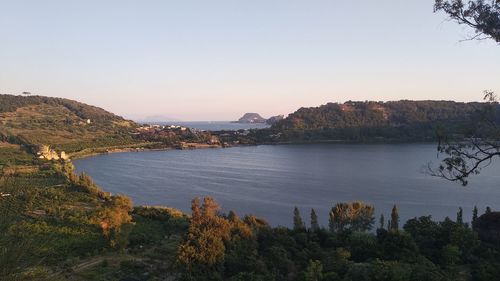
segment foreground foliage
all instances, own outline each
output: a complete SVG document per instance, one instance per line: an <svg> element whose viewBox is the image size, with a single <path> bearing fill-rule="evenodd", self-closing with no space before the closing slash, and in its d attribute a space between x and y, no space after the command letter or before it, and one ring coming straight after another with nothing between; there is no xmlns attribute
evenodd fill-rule
<svg viewBox="0 0 500 281"><path fill-rule="evenodd" d="M272 227L261 220L259 224L255 224L255 219L245 218L241 220L232 213L228 216L216 212L218 207L211 198L205 198L201 208L198 199L193 200L193 217L189 231L179 249L178 261L183 272L182 279L191 280L369 280L495 280L500 273L498 268L500 255L498 245L481 241L473 229L461 221L453 221L448 218L441 222L435 222L428 216L412 219L406 222L401 230L396 223L390 223L388 229L380 227L374 232L370 230L372 224L360 224L368 227L345 227L341 222L366 221L373 221L372 207L359 202L336 204L332 209L330 220L331 229L319 228L313 220L310 227L300 227L300 213L295 209L293 218L294 228ZM396 207L391 215L392 221L399 220ZM236 222L239 230L234 232ZM317 215L312 211L312 219Z"/></svg>

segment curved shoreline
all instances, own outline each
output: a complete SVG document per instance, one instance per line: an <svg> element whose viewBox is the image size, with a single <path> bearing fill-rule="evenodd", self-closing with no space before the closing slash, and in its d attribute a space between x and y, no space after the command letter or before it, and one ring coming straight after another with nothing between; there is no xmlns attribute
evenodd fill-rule
<svg viewBox="0 0 500 281"><path fill-rule="evenodd" d="M298 141L276 142L270 142L247 144L218 145L214 145L195 143L188 143L166 146L156 148L136 147L121 147L106 149L103 151L98 151L104 148L98 148L88 153L84 153L87 149L77 152L69 154L71 160L81 159L98 155L102 155L118 153L135 152L160 151L181 150L209 149L220 148L226 148L247 146L270 145L303 145L326 144L348 144L352 145L371 144L378 145L389 144L435 144L435 141L389 141L367 142L360 141L356 142L344 140L325 140L321 141ZM153 145L156 143L152 143L149 145Z"/></svg>
<svg viewBox="0 0 500 281"><path fill-rule="evenodd" d="M181 150L207 149L210 148L227 148L227 146L215 145L195 145L195 143L189 143L189 146L178 146L180 145L172 146L168 146L155 148L135 147L127 147L110 149L106 149L103 151L99 151L99 148L95 149L97 151L93 151L86 153L85 150L69 154L71 160L81 159L98 155L102 155L118 153L135 152L158 151Z"/></svg>

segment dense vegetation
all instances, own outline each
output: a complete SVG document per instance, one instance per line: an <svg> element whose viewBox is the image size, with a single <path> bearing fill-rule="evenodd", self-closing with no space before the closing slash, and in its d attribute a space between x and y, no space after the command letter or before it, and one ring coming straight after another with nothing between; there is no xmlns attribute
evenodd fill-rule
<svg viewBox="0 0 500 281"><path fill-rule="evenodd" d="M159 244L150 245L151 241L164 241L171 250L171 260L175 259L174 255L181 234L185 231L187 223L186 216L177 210L166 208L148 208L140 207L132 208L132 202L126 196L114 195L101 191L86 174L74 175L71 164L47 163L28 170L0 174L0 280L90 280L94 280L95 272L105 262L114 262L118 265L132 263L139 259L147 263L163 246ZM109 276L110 280L115 280L116 276L128 276L127 270ZM165 266L165 257L162 253L162 266Z"/></svg>
<svg viewBox="0 0 500 281"><path fill-rule="evenodd" d="M382 217L376 230L371 232L374 220L372 207L359 202L335 204L330 213L330 227L326 229L317 225L317 214L311 209L311 226L305 225L299 211L295 209L293 219L294 229L268 226L264 221L251 216L241 219L231 212L227 215L217 214L218 205L211 199L206 197L201 207L197 198L193 201L191 226L185 239L179 249L178 260L183 271L182 278L186 280L383 280L496 280L500 273L499 268L500 249L497 244L480 241L477 234L467 223L463 223L461 209L457 214L457 219L453 221L448 218L441 222L435 222L428 216L411 219L400 228L397 207L393 209L390 222L386 225ZM473 224L478 224L486 214L477 219L477 212Z"/></svg>
<svg viewBox="0 0 500 281"><path fill-rule="evenodd" d="M482 118L485 103L461 103L449 101L395 101L393 102L347 102L343 104L331 103L314 108L302 108L272 126L274 141L293 141L297 142L304 141L428 141L437 140L439 134L445 134L457 138L468 136L473 132L478 136L488 136L488 131L477 132L474 127L478 119ZM496 114L496 122L500 122L500 114Z"/></svg>
<svg viewBox="0 0 500 281"><path fill-rule="evenodd" d="M130 133L137 125L94 107L67 100L38 97L1 96L0 109L0 280L346 280L495 280L500 274L500 214L489 209L480 217L476 208L472 225L464 223L461 209L456 218L437 222L426 216L403 222L399 221L398 208L394 207L391 214L376 220L374 207L357 201L333 203L329 214L318 214L311 209L310 219L304 219L296 207L293 211L293 228L272 227L263 219L250 215L240 217L233 212L224 215L213 198L194 199L191 217L173 208L133 206L127 197L103 192L86 174L76 175L70 162L63 159L49 161L36 156L32 148L41 143L81 155L119 147L153 145L157 142L171 145L182 141L205 142L214 140L210 133L195 134L187 130L147 129L138 136ZM275 141L283 136L295 140L327 140L344 131L347 140L361 140L393 132L393 137L421 137L421 132L432 132L434 122L446 124L465 124L466 118L474 118L482 104L461 104L445 102L405 102L391 103L365 103L331 104L315 109L302 109L268 130L215 133L221 142L256 143L267 137ZM329 226L320 226L318 216L329 216ZM359 132L360 138L353 138L353 130Z"/></svg>

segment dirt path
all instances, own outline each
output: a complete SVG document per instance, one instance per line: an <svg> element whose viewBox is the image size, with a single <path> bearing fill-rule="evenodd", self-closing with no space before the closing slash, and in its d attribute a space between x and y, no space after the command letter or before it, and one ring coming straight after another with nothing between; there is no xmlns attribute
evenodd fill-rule
<svg viewBox="0 0 500 281"><path fill-rule="evenodd" d="M100 264L106 260L106 261L111 262L117 262L128 259L132 259L139 260L131 256L124 254L120 254L118 255L111 255L92 257L81 261L77 264L71 267L71 271L74 273L79 273L92 268ZM63 271L59 271L53 273L49 275L50 278L61 277L64 273Z"/></svg>

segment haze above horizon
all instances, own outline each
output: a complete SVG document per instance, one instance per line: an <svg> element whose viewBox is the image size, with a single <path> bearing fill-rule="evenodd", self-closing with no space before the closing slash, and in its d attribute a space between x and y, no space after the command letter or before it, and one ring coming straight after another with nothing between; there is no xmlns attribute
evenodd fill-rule
<svg viewBox="0 0 500 281"><path fill-rule="evenodd" d="M235 120L246 112L257 112L265 117L292 112L301 107L350 100L369 100L432 99L466 101L480 101L484 90L500 91L500 53L496 52L497 44L489 41L461 41L473 32L447 21L445 15L433 13L433 0L323 1L260 0L256 1L85 1L0 1L0 63L0 94L19 94L25 91L35 94L70 98L101 107L129 118L139 119L149 116L161 116L188 121L209 120Z"/></svg>

